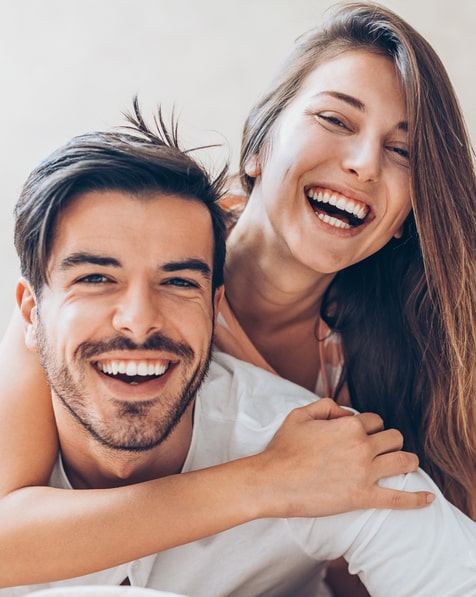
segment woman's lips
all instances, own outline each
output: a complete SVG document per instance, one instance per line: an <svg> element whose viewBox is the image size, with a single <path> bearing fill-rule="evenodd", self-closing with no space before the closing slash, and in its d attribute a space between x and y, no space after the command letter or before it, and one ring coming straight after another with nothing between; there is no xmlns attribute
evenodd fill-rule
<svg viewBox="0 0 476 597"><path fill-rule="evenodd" d="M321 220L326 223L337 228L348 229L362 225L370 212L370 207L364 203L353 198L347 197L335 191L318 187L311 187L306 189L305 194L311 206Z"/></svg>

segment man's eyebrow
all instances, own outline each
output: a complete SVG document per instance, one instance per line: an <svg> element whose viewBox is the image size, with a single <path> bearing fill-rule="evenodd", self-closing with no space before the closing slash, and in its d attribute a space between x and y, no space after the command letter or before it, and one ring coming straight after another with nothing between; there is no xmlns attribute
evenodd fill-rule
<svg viewBox="0 0 476 597"><path fill-rule="evenodd" d="M337 91L330 90L318 93L317 96L328 95L337 99L345 102L349 105L363 112L366 110L365 104L358 99L353 96ZM408 123L405 121L401 121L397 123L395 128L402 131L407 132L408 130Z"/></svg>
<svg viewBox="0 0 476 597"><path fill-rule="evenodd" d="M197 271L203 274L207 279L211 278L211 270L208 264L204 261L200 259L191 258L179 261L169 262L161 266L160 270L161 269L166 272L177 272L185 270L192 270Z"/></svg>
<svg viewBox="0 0 476 597"><path fill-rule="evenodd" d="M111 257L85 252L76 252L62 259L59 265L59 270L67 270L75 266L85 264L113 267L120 267L121 265L117 259Z"/></svg>

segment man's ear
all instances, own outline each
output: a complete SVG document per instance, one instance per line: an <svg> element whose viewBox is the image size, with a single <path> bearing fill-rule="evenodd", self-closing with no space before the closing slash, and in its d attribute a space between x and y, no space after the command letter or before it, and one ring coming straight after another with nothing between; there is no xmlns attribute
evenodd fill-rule
<svg viewBox="0 0 476 597"><path fill-rule="evenodd" d="M218 314L221 302L224 296L225 289L224 285L221 286L217 288L216 287L214 298L214 318L215 322L214 322L216 325L216 321Z"/></svg>
<svg viewBox="0 0 476 597"><path fill-rule="evenodd" d="M37 322L37 304L35 295L29 282L24 278L20 278L16 287L16 300L24 322L25 343L28 349L36 351L37 349L37 338L36 334Z"/></svg>
<svg viewBox="0 0 476 597"><path fill-rule="evenodd" d="M248 159L245 164L245 173L252 178L258 177L261 173L261 164L257 154L255 154Z"/></svg>

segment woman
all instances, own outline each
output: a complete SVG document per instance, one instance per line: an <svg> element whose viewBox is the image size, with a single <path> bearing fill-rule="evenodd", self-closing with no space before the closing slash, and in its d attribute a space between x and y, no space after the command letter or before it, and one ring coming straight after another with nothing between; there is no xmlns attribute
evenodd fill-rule
<svg viewBox="0 0 476 597"><path fill-rule="evenodd" d="M476 415L472 397L476 389L475 290L471 287L475 274L476 189L470 145L458 104L443 66L427 42L392 12L377 6L357 2L337 10L323 27L302 37L271 87L253 109L245 126L240 175L250 199L230 234L226 276L226 297L216 337L218 347L343 403L382 414L387 426L396 426L450 500L475 519L476 515L476 449L471 425ZM14 447L21 459L30 458L30 470L6 464L2 477L13 487L45 483L57 449L53 439L43 448L44 437L55 438L46 387L42 392L33 373L22 383L17 375L5 390L5 412L16 428L12 413L17 395L32 396L30 425L21 418ZM3 367L10 370L25 359L20 336L12 332L19 348L4 347ZM117 494L134 503L134 487L111 490ZM95 496L90 495L90 513L94 516ZM43 443L41 453L33 447L36 438ZM123 534L132 541L133 527Z"/></svg>
<svg viewBox="0 0 476 597"><path fill-rule="evenodd" d="M240 176L251 199L230 237L225 292L242 327L276 372L309 388L322 369L310 360L305 370L307 350L291 361L286 357L305 343L316 348L323 336L309 312L309 305L319 306L324 322L341 336L345 370L340 382L327 394L339 399L345 381L353 407L380 413L387 424L402 430L408 446L419 454L423 466L440 484L449 499L476 519L476 439L474 435L476 375L476 295L473 282L476 269L476 191L471 147L454 92L442 64L426 42L407 25L385 9L357 3L336 13L322 33L313 31L302 37L273 85L253 109L245 125ZM378 217L377 200L371 204L330 205L341 195L339 185L374 189L384 168L362 134L366 121L353 116L366 109L350 98L324 104L326 110L305 100L305 92L316 65L360 46L373 52L391 55L402 86L406 107L406 119L385 149L396 164L406 170L406 183L411 210L403 222L396 219L393 239L364 255L360 239L370 218ZM341 155L341 170L333 180L333 170L324 170L324 184L311 184L294 187L288 183L304 159L297 151L276 164L278 147L301 142L289 121L300 96L303 100L302 113L315 118L326 133L303 146L302 153L319 150L338 136L347 139L362 137L362 142ZM263 283L273 274L272 284L276 286L276 253L281 242L291 254L290 272L303 265L316 272L314 285L299 292L283 271L284 263L279 261L280 286L264 297ZM324 225L308 234L302 213L310 205ZM253 243L253 230L265 230L273 227L275 245L265 247L259 238ZM350 260L336 247L342 231L349 253L356 238L355 253ZM296 206L284 194L289 188L301 195L293 199ZM255 298L241 279L253 280ZM326 262L326 244L334 241L329 257ZM259 219L264 210L269 211L266 224ZM306 166L318 168L319 157ZM369 85L376 82L371 73L367 73ZM289 340L297 344L290 351Z"/></svg>

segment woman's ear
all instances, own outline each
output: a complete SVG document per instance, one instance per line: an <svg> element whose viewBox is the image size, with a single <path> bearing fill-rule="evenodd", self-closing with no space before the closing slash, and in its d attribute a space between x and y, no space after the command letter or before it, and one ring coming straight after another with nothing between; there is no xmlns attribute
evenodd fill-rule
<svg viewBox="0 0 476 597"><path fill-rule="evenodd" d="M223 299L225 290L224 285L221 286L215 289L214 300L214 316L215 322L214 322L216 325L216 320L218 316L220 305Z"/></svg>
<svg viewBox="0 0 476 597"><path fill-rule="evenodd" d="M35 295L29 283L25 278L21 278L17 283L16 292L16 300L24 322L25 343L28 349L36 351L37 349L37 340L36 329L38 324L37 311L37 304Z"/></svg>
<svg viewBox="0 0 476 597"><path fill-rule="evenodd" d="M395 233L393 236L395 239L399 239L402 238L403 234L404 226L403 228L403 224Z"/></svg>
<svg viewBox="0 0 476 597"><path fill-rule="evenodd" d="M248 159L245 164L245 173L252 178L258 177L261 173L261 165L257 153Z"/></svg>

